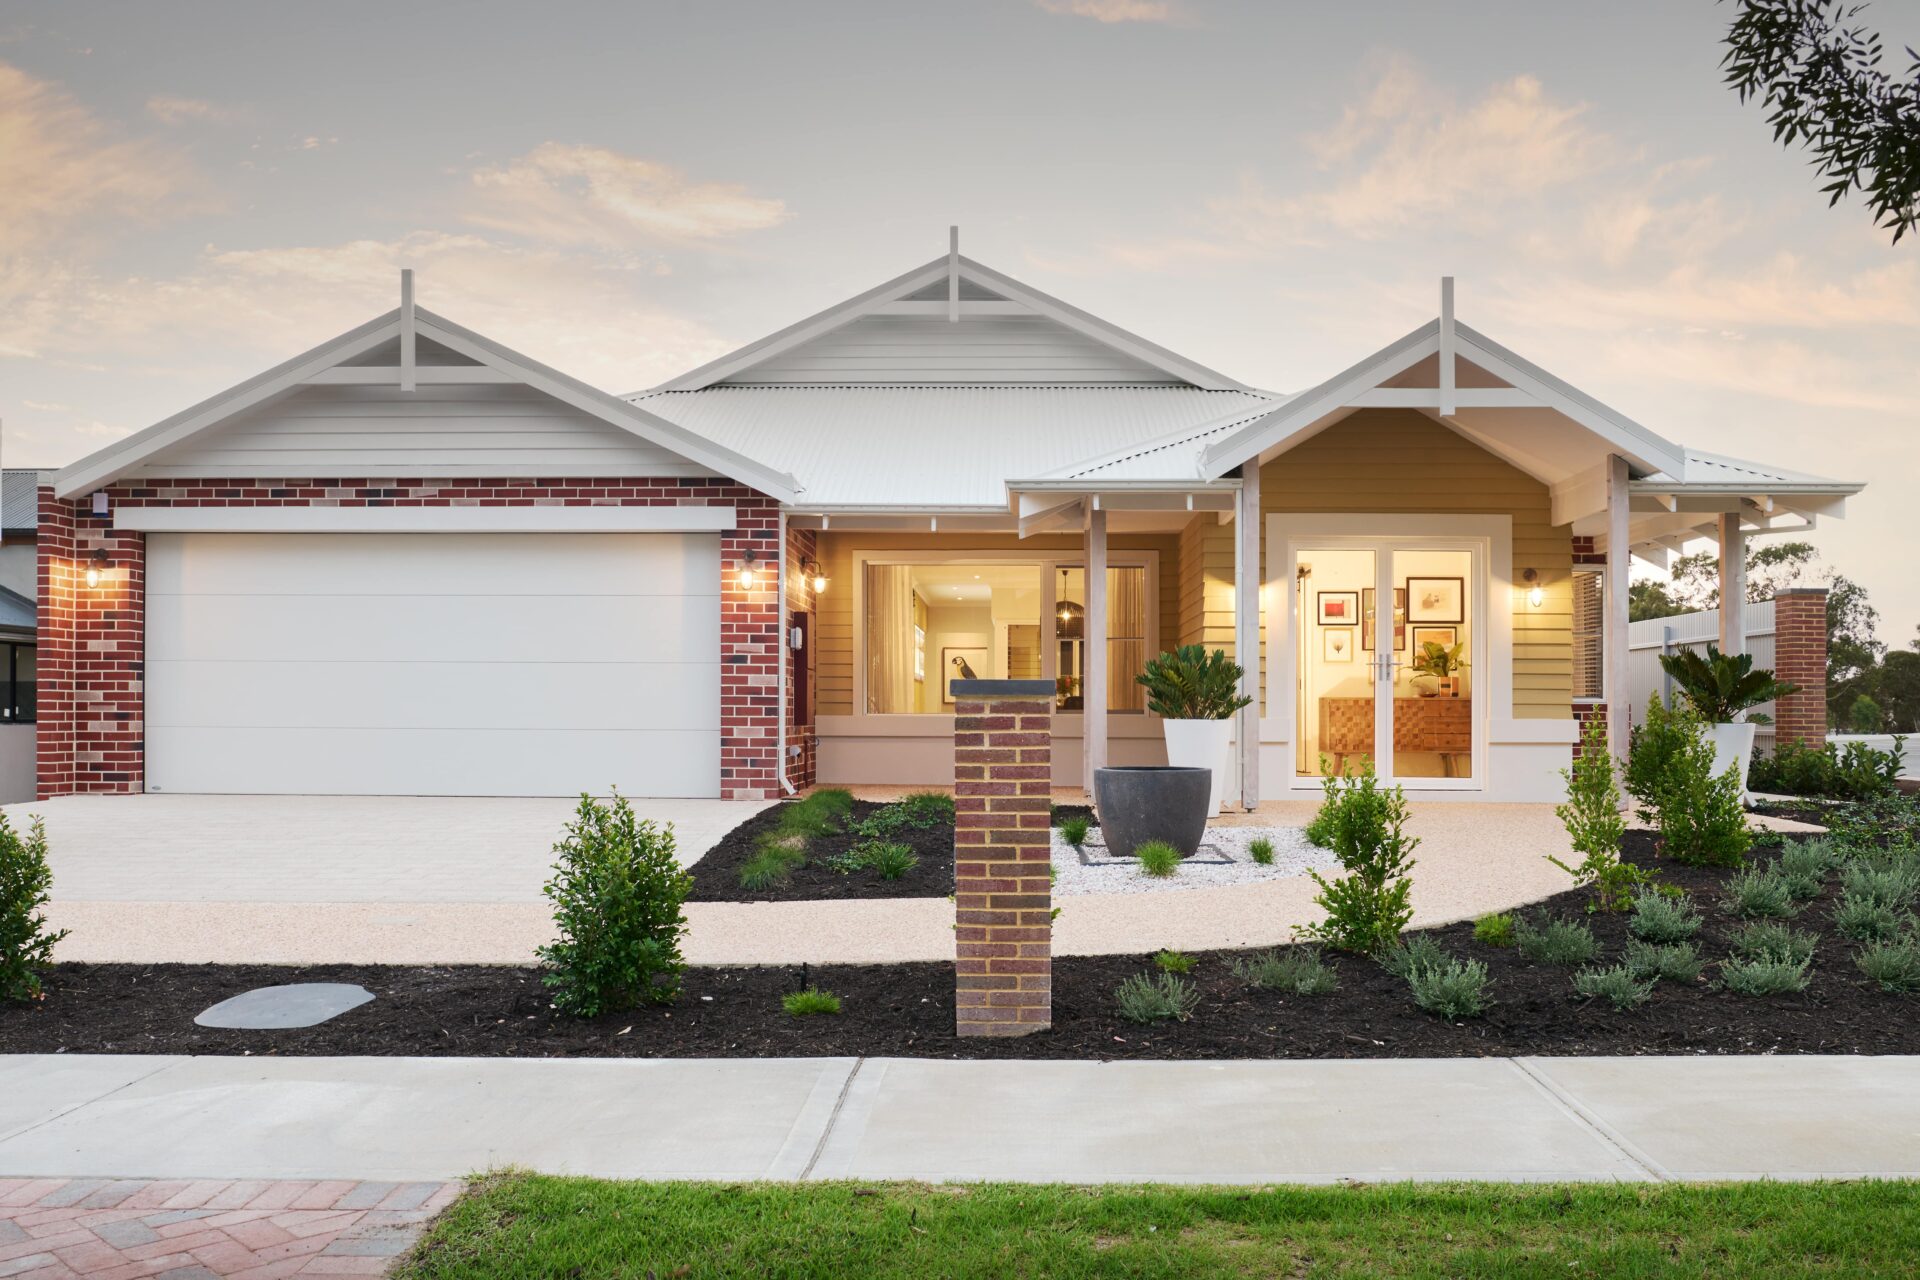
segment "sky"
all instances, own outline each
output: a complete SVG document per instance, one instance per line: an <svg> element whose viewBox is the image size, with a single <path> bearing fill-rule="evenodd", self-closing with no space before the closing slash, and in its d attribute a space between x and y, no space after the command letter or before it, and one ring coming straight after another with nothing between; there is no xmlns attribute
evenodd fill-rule
<svg viewBox="0 0 1920 1280"><path fill-rule="evenodd" d="M1888 643L1907 644L1920 621L1911 496L1920 486L1920 242L1892 245L1856 201L1831 209L1806 158L1772 143L1762 109L1723 88L1718 63L1729 6L1707 2L1328 5L1217 0L957 0L953 3L383 4L210 4L9 3L0 12L0 445L7 466L61 466L395 306L399 268L414 267L421 304L615 393L642 389L942 254L953 222L966 254L1244 382L1286 393L1315 384L1434 316L1440 275L1456 276L1460 319L1673 440L1872 486L1813 535L1826 562L1868 587ZM1879 0L1865 11L1893 45L1920 44L1920 0Z"/></svg>

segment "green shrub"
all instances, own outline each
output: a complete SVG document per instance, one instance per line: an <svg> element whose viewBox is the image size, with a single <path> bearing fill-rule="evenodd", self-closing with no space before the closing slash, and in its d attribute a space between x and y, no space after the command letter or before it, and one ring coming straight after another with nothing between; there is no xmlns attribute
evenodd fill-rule
<svg viewBox="0 0 1920 1280"><path fill-rule="evenodd" d="M1841 887L1844 895L1863 899L1895 911L1911 906L1920 890L1920 859L1908 855L1871 853L1850 861L1841 871Z"/></svg>
<svg viewBox="0 0 1920 1280"><path fill-rule="evenodd" d="M1450 959L1444 965L1415 967L1406 977L1415 1002L1420 1008L1449 1020L1478 1016L1489 1006L1487 966L1481 962Z"/></svg>
<svg viewBox="0 0 1920 1280"><path fill-rule="evenodd" d="M1175 950L1164 949L1154 954L1153 961L1156 967L1163 972L1170 973L1185 974L1191 972L1196 966L1197 962L1195 958Z"/></svg>
<svg viewBox="0 0 1920 1280"><path fill-rule="evenodd" d="M782 997L782 1006L786 1013L795 1017L839 1014L842 1007L840 998L830 992L811 986L802 990L789 993Z"/></svg>
<svg viewBox="0 0 1920 1280"><path fill-rule="evenodd" d="M1568 832L1571 850L1582 858L1574 864L1548 854L1548 860L1574 877L1578 885L1592 890L1599 910L1624 911L1630 906L1632 891L1650 880L1649 873L1619 857L1626 824L1604 725L1598 721L1588 721L1579 754L1571 769L1560 771L1568 789L1568 800L1554 810Z"/></svg>
<svg viewBox="0 0 1920 1280"><path fill-rule="evenodd" d="M1217 648L1209 654L1203 646L1194 644L1161 653L1149 660L1134 681L1147 690L1147 711L1168 719L1224 720L1251 703L1253 698L1240 692L1243 669Z"/></svg>
<svg viewBox="0 0 1920 1280"><path fill-rule="evenodd" d="M908 795L875 811L854 825L854 834L869 840L884 840L910 830L926 831L955 823L955 810L953 798L941 792L916 792Z"/></svg>
<svg viewBox="0 0 1920 1280"><path fill-rule="evenodd" d="M1790 895L1794 900L1803 902L1818 896L1824 887L1826 878L1841 856L1838 849L1830 839L1822 837L1803 841L1791 842L1785 845L1775 864L1775 870L1786 881Z"/></svg>
<svg viewBox="0 0 1920 1280"><path fill-rule="evenodd" d="M881 841L867 846L866 860L868 867L885 880L892 881L901 879L918 865L919 859L910 846L902 843Z"/></svg>
<svg viewBox="0 0 1920 1280"><path fill-rule="evenodd" d="M1715 755L1711 741L1697 731L1700 722L1686 716L1688 735L1668 759L1668 771L1657 802L1657 821L1663 854L1687 865L1736 867L1742 864L1753 840L1740 799L1741 781L1733 771L1714 773Z"/></svg>
<svg viewBox="0 0 1920 1280"><path fill-rule="evenodd" d="M1777 794L1853 800L1871 800L1895 794L1904 739L1897 739L1893 750L1876 749L1866 742L1849 742L1843 749L1832 741L1816 747L1797 742L1781 743L1770 756L1755 757L1749 772L1750 784L1754 790Z"/></svg>
<svg viewBox="0 0 1920 1280"><path fill-rule="evenodd" d="M1861 948L1855 958L1855 963L1862 973L1886 992L1896 994L1920 994L1920 940L1910 934L1903 937L1873 942Z"/></svg>
<svg viewBox="0 0 1920 1280"><path fill-rule="evenodd" d="M1271 840L1264 837L1258 837L1248 843L1248 852L1253 862L1260 865L1272 865L1275 857L1274 845Z"/></svg>
<svg viewBox="0 0 1920 1280"><path fill-rule="evenodd" d="M1642 891L1635 894L1628 929L1634 937L1656 944L1681 942L1691 938L1700 927L1703 919L1684 895L1674 896L1653 891Z"/></svg>
<svg viewBox="0 0 1920 1280"><path fill-rule="evenodd" d="M1124 981L1115 991L1114 996L1120 1015L1129 1021L1143 1024L1166 1020L1187 1021L1199 1004L1199 992L1188 979L1174 973L1161 973L1157 975L1136 974Z"/></svg>
<svg viewBox="0 0 1920 1280"><path fill-rule="evenodd" d="M1817 944L1817 936L1812 932L1795 930L1775 920L1762 920L1747 925L1731 934L1729 942L1735 955L1746 960L1770 959L1794 963L1810 962Z"/></svg>
<svg viewBox="0 0 1920 1280"><path fill-rule="evenodd" d="M1504 948L1513 946L1515 942L1515 917L1508 913L1490 913L1479 917L1474 921L1473 934L1475 940L1487 945Z"/></svg>
<svg viewBox="0 0 1920 1280"><path fill-rule="evenodd" d="M1419 841L1405 833L1408 811L1402 789L1381 790L1371 765L1355 780L1329 780L1328 803L1332 810L1330 846L1346 874L1331 883L1316 870L1309 873L1321 890L1313 901L1328 913L1325 920L1306 929L1307 934L1340 949L1369 954L1393 943L1412 916L1410 871L1414 865L1411 854Z"/></svg>
<svg viewBox="0 0 1920 1280"><path fill-rule="evenodd" d="M1725 882L1726 908L1734 915L1749 919L1783 919L1797 912L1789 880L1772 869L1754 867L1738 872Z"/></svg>
<svg viewBox="0 0 1920 1280"><path fill-rule="evenodd" d="M43 993L38 970L51 962L53 948L68 932L48 930L42 910L49 900L52 875L47 859L47 842L41 817L32 818L25 838L15 831L5 814L0 812L0 1001L15 1002L38 999Z"/></svg>
<svg viewBox="0 0 1920 1280"><path fill-rule="evenodd" d="M1091 823L1089 819L1083 816L1071 816L1061 820L1058 827L1064 840L1075 850L1083 849L1090 835Z"/></svg>
<svg viewBox="0 0 1920 1280"><path fill-rule="evenodd" d="M1659 664L1697 715L1706 723L1729 723L1752 708L1798 692L1800 686L1776 679L1771 669L1755 668L1752 654L1723 654L1715 644L1707 643L1704 654L1690 650L1660 655Z"/></svg>
<svg viewBox="0 0 1920 1280"><path fill-rule="evenodd" d="M1647 1000L1656 984L1653 979L1639 980L1625 964L1606 968L1582 970L1573 977L1573 987L1581 997L1606 999L1616 1011L1624 1012L1636 1008Z"/></svg>
<svg viewBox="0 0 1920 1280"><path fill-rule="evenodd" d="M1142 843L1136 847L1135 854L1143 874L1158 878L1172 876L1184 860L1175 847L1165 841L1151 840Z"/></svg>
<svg viewBox="0 0 1920 1280"><path fill-rule="evenodd" d="M1415 969L1442 967L1454 958L1430 934L1420 933L1396 941L1377 953L1378 961L1387 972L1406 980Z"/></svg>
<svg viewBox="0 0 1920 1280"><path fill-rule="evenodd" d="M1656 819L1671 760L1688 742L1697 737L1696 718L1681 708L1670 709L1656 694L1650 701L1647 712L1641 723L1631 728L1629 753L1625 774L1625 788L1647 814Z"/></svg>
<svg viewBox="0 0 1920 1280"><path fill-rule="evenodd" d="M1769 996L1803 991L1810 984L1810 963L1770 958L1748 959L1730 958L1720 965L1723 984L1735 993L1751 996Z"/></svg>
<svg viewBox="0 0 1920 1280"><path fill-rule="evenodd" d="M1638 980L1655 979L1689 984L1699 978L1704 966L1692 942L1657 944L1634 939L1626 944L1625 963L1628 972Z"/></svg>
<svg viewBox="0 0 1920 1280"><path fill-rule="evenodd" d="M1522 918L1515 922L1514 939L1517 950L1530 961L1567 966L1584 965L1598 956L1601 947L1589 926L1582 922L1562 919L1546 919L1538 923Z"/></svg>
<svg viewBox="0 0 1920 1280"><path fill-rule="evenodd" d="M542 981L554 992L553 1004L565 1012L586 1018L643 1003L668 1003L677 996L684 964L679 947L686 925L681 907L692 887L692 877L677 864L673 829L637 819L627 800L616 792L607 804L583 795L561 841L553 847L559 859L543 892L554 905L557 940L536 952L548 967Z"/></svg>
<svg viewBox="0 0 1920 1280"><path fill-rule="evenodd" d="M1270 950L1232 961L1232 970L1237 977L1255 987L1306 996L1328 995L1338 987L1337 976L1322 960L1317 950L1310 947L1296 947L1285 951Z"/></svg>
<svg viewBox="0 0 1920 1280"><path fill-rule="evenodd" d="M1916 926L1912 913L1897 910L1870 897L1852 893L1843 893L1833 912L1834 928L1843 936L1862 942L1877 942L1895 939Z"/></svg>

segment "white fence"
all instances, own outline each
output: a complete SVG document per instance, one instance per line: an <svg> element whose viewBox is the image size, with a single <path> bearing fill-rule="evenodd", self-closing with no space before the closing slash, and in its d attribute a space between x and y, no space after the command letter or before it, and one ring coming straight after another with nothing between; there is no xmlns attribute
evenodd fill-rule
<svg viewBox="0 0 1920 1280"><path fill-rule="evenodd" d="M1674 690L1659 661L1659 656L1689 650L1704 652L1708 643L1718 644L1720 620L1718 611L1702 611L1629 624L1629 682L1633 723L1643 720L1648 702L1657 692L1663 699L1670 699ZM1775 652L1774 602L1749 603L1744 609L1747 632L1746 651L1754 657L1756 668L1773 668ZM1771 725L1761 725L1756 736L1758 748L1771 751L1773 740ZM1774 707L1765 703L1757 709L1771 716Z"/></svg>
<svg viewBox="0 0 1920 1280"><path fill-rule="evenodd" d="M0 804L32 800L35 796L35 771L36 727L30 724L0 724Z"/></svg>

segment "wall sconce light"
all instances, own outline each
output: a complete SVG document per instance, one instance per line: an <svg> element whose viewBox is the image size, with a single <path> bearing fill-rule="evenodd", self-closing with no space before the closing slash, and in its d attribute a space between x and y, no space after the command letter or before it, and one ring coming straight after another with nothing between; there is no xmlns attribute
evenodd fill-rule
<svg viewBox="0 0 1920 1280"><path fill-rule="evenodd" d="M740 587L744 589L752 589L757 583L757 572L755 566L757 558L753 550L749 549L743 553L741 566L737 574L737 580Z"/></svg>
<svg viewBox="0 0 1920 1280"><path fill-rule="evenodd" d="M1540 576L1537 570L1532 568L1528 568L1523 571L1522 577L1524 581L1530 584L1527 598L1530 607L1537 609L1544 604L1544 591L1540 581Z"/></svg>
<svg viewBox="0 0 1920 1280"><path fill-rule="evenodd" d="M816 594L823 593L827 590L830 581L822 566L816 561L809 558L802 561L801 568L802 575Z"/></svg>
<svg viewBox="0 0 1920 1280"><path fill-rule="evenodd" d="M105 548L97 548L91 555L85 571L85 580L88 588L98 588L103 572L111 565Z"/></svg>

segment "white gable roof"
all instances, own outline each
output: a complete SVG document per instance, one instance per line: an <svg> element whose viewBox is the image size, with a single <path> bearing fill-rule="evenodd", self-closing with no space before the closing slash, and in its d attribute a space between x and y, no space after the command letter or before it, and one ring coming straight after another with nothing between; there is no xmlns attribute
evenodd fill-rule
<svg viewBox="0 0 1920 1280"><path fill-rule="evenodd" d="M392 382L393 370L365 363L396 347L410 321L412 340L426 354L413 373L420 387L515 385L532 391L710 470L784 501L797 499L800 490L792 477L544 365L428 311L403 307L389 312L157 424L114 443L58 471L52 481L58 495L67 497L99 488L163 456L177 456L186 443L218 431L251 412L317 387L350 387ZM554 473L535 455L504 474Z"/></svg>

